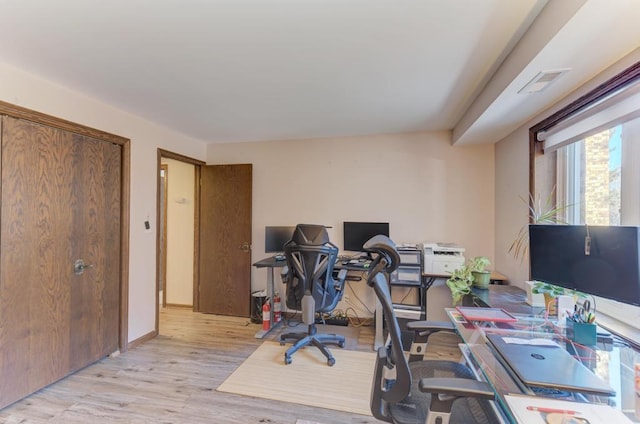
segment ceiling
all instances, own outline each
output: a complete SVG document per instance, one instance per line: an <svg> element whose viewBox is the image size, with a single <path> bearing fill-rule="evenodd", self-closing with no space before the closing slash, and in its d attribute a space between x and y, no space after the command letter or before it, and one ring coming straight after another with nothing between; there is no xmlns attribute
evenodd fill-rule
<svg viewBox="0 0 640 424"><path fill-rule="evenodd" d="M153 0L0 0L0 61L9 64L206 143L300 139L425 131L451 131L453 144L494 143L640 45L640 0ZM572 69L539 94L518 94L519 90L541 70Z"/></svg>

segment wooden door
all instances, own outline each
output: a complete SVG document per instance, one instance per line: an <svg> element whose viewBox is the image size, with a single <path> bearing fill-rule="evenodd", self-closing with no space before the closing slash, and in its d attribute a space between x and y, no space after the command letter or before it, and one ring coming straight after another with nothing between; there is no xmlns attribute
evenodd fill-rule
<svg viewBox="0 0 640 424"><path fill-rule="evenodd" d="M3 117L1 150L0 323L0 407L7 405L93 362L118 349L119 314L121 146L66 131L9 117ZM79 276L73 271L76 259L83 259L87 267Z"/></svg>
<svg viewBox="0 0 640 424"><path fill-rule="evenodd" d="M237 316L249 316L250 309L251 271L251 217L252 195L252 164L241 164L239 165L201 166L200 218L199 277L198 303L200 312Z"/></svg>

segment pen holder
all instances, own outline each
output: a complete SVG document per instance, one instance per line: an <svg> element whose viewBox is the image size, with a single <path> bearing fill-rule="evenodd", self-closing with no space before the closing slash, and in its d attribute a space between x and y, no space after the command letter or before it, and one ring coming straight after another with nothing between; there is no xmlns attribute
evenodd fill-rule
<svg viewBox="0 0 640 424"><path fill-rule="evenodd" d="M580 344L590 346L596 345L597 341L597 329L596 324L592 323L588 323L576 322L568 319L566 320L567 330L567 337L573 341Z"/></svg>

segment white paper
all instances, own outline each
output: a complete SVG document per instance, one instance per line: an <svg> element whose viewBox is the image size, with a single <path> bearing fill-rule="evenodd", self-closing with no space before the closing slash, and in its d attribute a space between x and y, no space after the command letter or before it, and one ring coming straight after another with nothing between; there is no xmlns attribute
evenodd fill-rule
<svg viewBox="0 0 640 424"><path fill-rule="evenodd" d="M540 338L529 339L510 337L503 337L503 341L508 344L529 345L539 346L560 347L556 342L550 339Z"/></svg>
<svg viewBox="0 0 640 424"><path fill-rule="evenodd" d="M634 424L631 420L625 416L622 412L607 405L588 403L582 403L551 399L542 397L526 396L506 395L505 398L512 412L519 423L532 424L546 424L545 418L547 413L530 409L534 408L549 409L560 411L573 411L572 415L566 414L566 418L576 417L588 420L589 424Z"/></svg>

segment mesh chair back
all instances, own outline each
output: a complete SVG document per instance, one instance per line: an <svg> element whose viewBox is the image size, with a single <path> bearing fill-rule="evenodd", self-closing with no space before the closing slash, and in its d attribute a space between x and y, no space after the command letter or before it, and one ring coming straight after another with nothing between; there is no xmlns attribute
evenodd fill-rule
<svg viewBox="0 0 640 424"><path fill-rule="evenodd" d="M342 293L332 277L334 265L338 255L338 248L329 241L328 234L324 226L316 225L300 224L297 225L292 238L284 247L284 251L289 271L286 303L288 308L300 310L302 299L305 294L312 295L315 303L315 312L327 312L333 310L339 301Z"/></svg>
<svg viewBox="0 0 640 424"><path fill-rule="evenodd" d="M394 311L388 282L386 276L395 270L400 263L400 257L393 242L386 236L378 235L366 242L364 246L365 251L377 254L372 263L371 270L368 275L367 284L372 287L381 305L390 340L385 347L380 347L387 352L379 352L379 359L382 354L386 355L385 367L389 369L394 368L396 373L396 377L393 385L379 388L382 400L386 403L396 403L405 398L410 392L412 384L412 377L408 362L403 350L401 339L401 331ZM382 368L376 371L373 384L381 385L384 380Z"/></svg>

